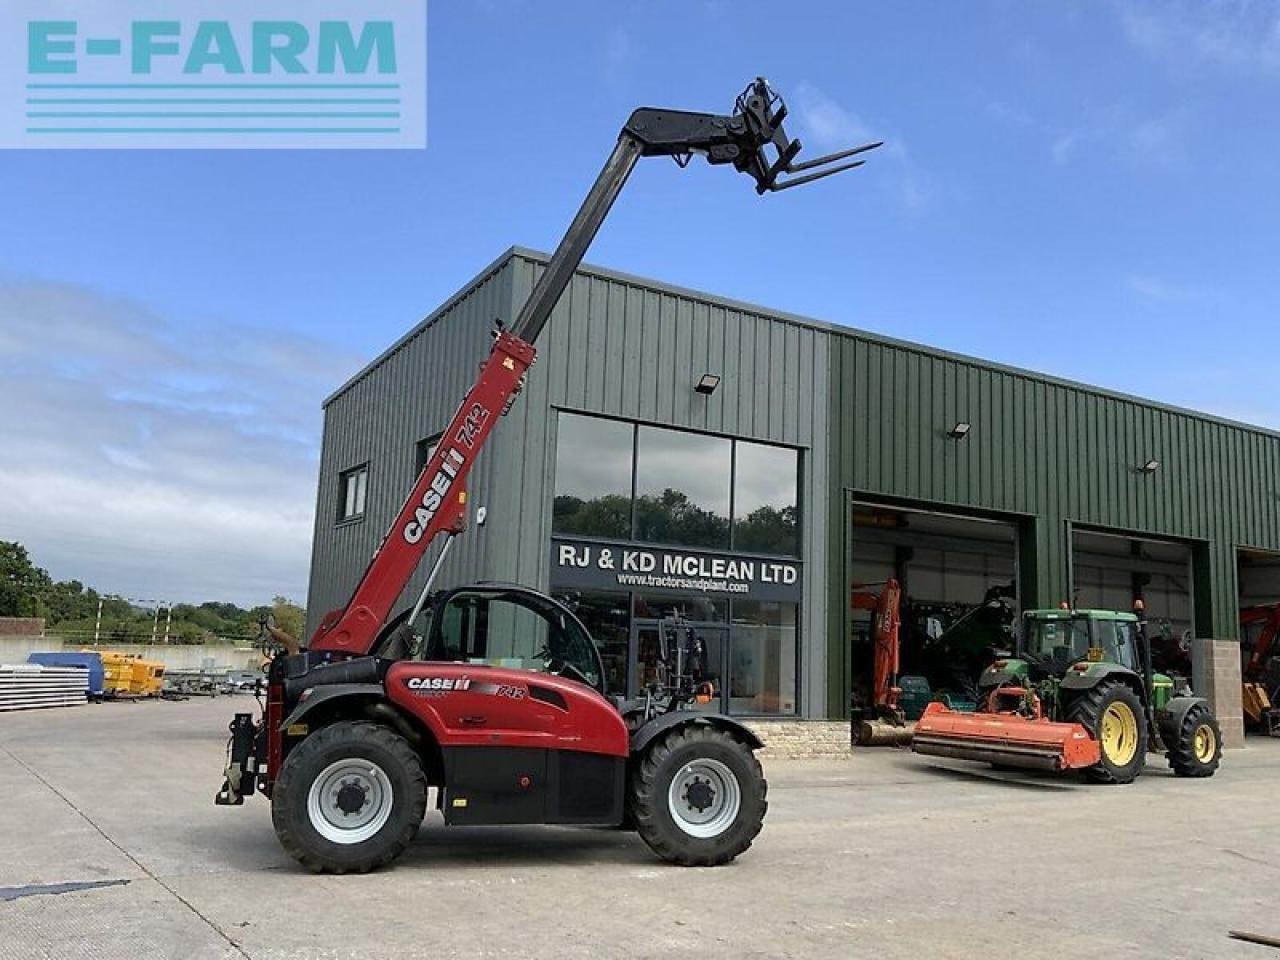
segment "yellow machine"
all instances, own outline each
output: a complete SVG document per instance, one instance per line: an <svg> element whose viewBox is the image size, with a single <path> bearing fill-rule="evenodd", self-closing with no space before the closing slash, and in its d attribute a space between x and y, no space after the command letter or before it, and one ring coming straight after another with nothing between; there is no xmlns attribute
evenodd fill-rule
<svg viewBox="0 0 1280 960"><path fill-rule="evenodd" d="M159 696L163 688L165 668L162 662L141 659L135 655L129 655L113 651L99 651L87 649L82 652L95 652L100 655L104 670L104 692L110 696Z"/></svg>
<svg viewBox="0 0 1280 960"><path fill-rule="evenodd" d="M165 668L162 662L139 659L132 660L131 667L130 693L136 696L159 696L163 689Z"/></svg>

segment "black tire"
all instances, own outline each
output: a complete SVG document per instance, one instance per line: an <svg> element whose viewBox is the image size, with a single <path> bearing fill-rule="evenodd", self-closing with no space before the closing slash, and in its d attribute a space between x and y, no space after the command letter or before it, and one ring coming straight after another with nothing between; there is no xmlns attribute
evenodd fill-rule
<svg viewBox="0 0 1280 960"><path fill-rule="evenodd" d="M628 814L645 843L663 860L683 866L715 866L727 863L749 848L762 827L767 805L767 784L760 765L750 748L731 733L706 725L691 723L671 731L655 740L636 761L628 793ZM678 777L702 792L690 800L686 789L682 817L696 818L719 809L727 821L719 825L719 817L707 823L678 822L672 810L671 792ZM706 807L697 806L703 796L709 801ZM737 796L736 811L731 798L736 788Z"/></svg>
<svg viewBox="0 0 1280 960"><path fill-rule="evenodd" d="M1066 713L1066 721L1081 724L1100 745L1102 756L1100 763L1086 770L1086 775L1096 782L1111 784L1124 784L1132 782L1140 775L1145 765L1149 734L1144 709L1138 696L1128 685L1114 681L1102 681L1095 687L1079 694L1070 704ZM1135 736L1124 738L1120 756L1127 754L1129 747L1134 746L1132 757L1125 762L1118 762L1117 757L1108 755L1108 746L1102 735L1103 718L1114 704L1117 710L1127 708L1131 713L1136 725Z"/></svg>
<svg viewBox="0 0 1280 960"><path fill-rule="evenodd" d="M309 869L318 873L363 873L391 862L410 845L423 820L426 806L426 780L418 757L405 740L382 725L368 722L339 722L311 734L290 752L272 792L272 818L277 836L287 852ZM349 839L331 839L348 828L347 823L336 826L325 821L325 808L335 821L342 816L355 816L357 826L371 804L375 810L363 828L369 835L349 832ZM316 806L312 808L312 787L322 777L322 783L316 786ZM364 805L346 814L344 803ZM350 769L350 775L342 777L344 760ZM384 801L391 803L383 821ZM321 789L326 783L335 786L334 790ZM327 808L326 797L334 798Z"/></svg>
<svg viewBox="0 0 1280 960"><path fill-rule="evenodd" d="M1166 756L1170 766L1176 776L1194 778L1212 777L1219 767L1222 754L1222 735L1215 717L1207 704L1197 704L1187 711L1175 738L1168 746Z"/></svg>

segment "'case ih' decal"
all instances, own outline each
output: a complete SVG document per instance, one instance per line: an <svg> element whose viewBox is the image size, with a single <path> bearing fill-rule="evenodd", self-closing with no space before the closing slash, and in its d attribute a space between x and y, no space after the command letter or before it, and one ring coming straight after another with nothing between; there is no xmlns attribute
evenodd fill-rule
<svg viewBox="0 0 1280 960"><path fill-rule="evenodd" d="M418 543L443 502L454 480L466 459L462 452L456 447L452 447L446 452L440 467L432 479L414 513L415 518L403 528L403 537L408 544Z"/></svg>
<svg viewBox="0 0 1280 960"><path fill-rule="evenodd" d="M458 678L444 677L411 677L406 680L406 687L410 690L422 693L439 693L468 690L473 682L466 676Z"/></svg>
<svg viewBox="0 0 1280 960"><path fill-rule="evenodd" d="M528 694L527 688L521 685L486 682L474 682L471 678L466 676L456 678L448 677L429 676L425 677L410 677L405 680L406 688L419 696L435 696L466 691L475 694L497 696L515 700L523 700Z"/></svg>

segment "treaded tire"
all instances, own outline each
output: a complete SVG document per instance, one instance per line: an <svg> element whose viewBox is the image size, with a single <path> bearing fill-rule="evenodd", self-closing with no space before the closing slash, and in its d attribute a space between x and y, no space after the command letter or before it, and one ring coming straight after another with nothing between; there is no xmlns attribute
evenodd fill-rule
<svg viewBox="0 0 1280 960"><path fill-rule="evenodd" d="M1166 756L1170 766L1176 776L1191 778L1206 778L1214 775L1220 764L1222 753L1222 735L1215 716L1206 704L1197 704L1189 709L1184 717L1175 740L1170 744ZM1201 760L1196 754L1195 743L1197 732L1206 726L1213 736L1213 754L1210 760Z"/></svg>
<svg viewBox="0 0 1280 960"><path fill-rule="evenodd" d="M424 817L426 805L426 781L419 758L404 739L382 725L369 722L338 722L313 733L292 750L284 764L272 794L272 822L284 850L315 873L363 873L382 866L397 858L414 839ZM307 806L312 783L333 764L347 758L370 760L384 772L391 788L391 811L385 823L369 838L357 843L339 843L323 837L313 824Z"/></svg>
<svg viewBox="0 0 1280 960"><path fill-rule="evenodd" d="M628 792L627 814L641 837L657 856L668 862L684 866L718 866L729 862L748 849L762 828L767 806L767 785L761 766L751 749L731 733L705 724L691 723L677 728L656 739L636 761ZM670 809L669 798L672 782L686 766L701 759L723 765L737 782L739 806L736 814L723 830L714 836L702 837L692 835L677 823Z"/></svg>
<svg viewBox="0 0 1280 960"><path fill-rule="evenodd" d="M1101 727L1104 714L1113 703L1120 702L1129 707L1135 718L1137 726L1137 741L1134 755L1128 763L1120 765L1108 758L1104 747L1101 762L1085 771L1088 777L1098 783L1125 784L1132 782L1140 775L1145 765L1149 734L1144 709L1136 693L1127 685L1114 681L1103 681L1093 688L1078 695L1070 704L1066 713L1067 722L1080 724L1097 740L1101 741Z"/></svg>

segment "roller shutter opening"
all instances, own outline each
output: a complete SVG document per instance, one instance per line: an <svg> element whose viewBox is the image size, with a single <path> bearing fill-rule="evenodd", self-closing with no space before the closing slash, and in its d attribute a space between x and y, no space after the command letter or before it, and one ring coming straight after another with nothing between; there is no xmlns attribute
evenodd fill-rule
<svg viewBox="0 0 1280 960"><path fill-rule="evenodd" d="M1280 705L1280 554L1243 549L1238 552L1237 580L1239 592L1239 635L1241 642L1241 673L1246 687L1242 690L1246 731L1253 734L1280 733L1280 722L1274 713L1268 718L1268 708L1274 709Z"/></svg>
<svg viewBox="0 0 1280 960"><path fill-rule="evenodd" d="M905 702L910 720L920 694L950 694L958 700L973 698L979 674L1001 650L1010 649L1017 612L1017 526L1011 522L859 502L852 505L849 520L849 599L850 688L854 707L872 704L873 612L856 608L851 595L877 593L891 577L901 585L901 675L908 678Z"/></svg>
<svg viewBox="0 0 1280 960"><path fill-rule="evenodd" d="M1133 610L1137 599L1144 601L1156 668L1189 677L1191 673L1190 647L1195 621L1194 595L1195 591L1191 544L1083 530L1075 530L1072 539L1073 602L1078 608L1123 611Z"/></svg>

